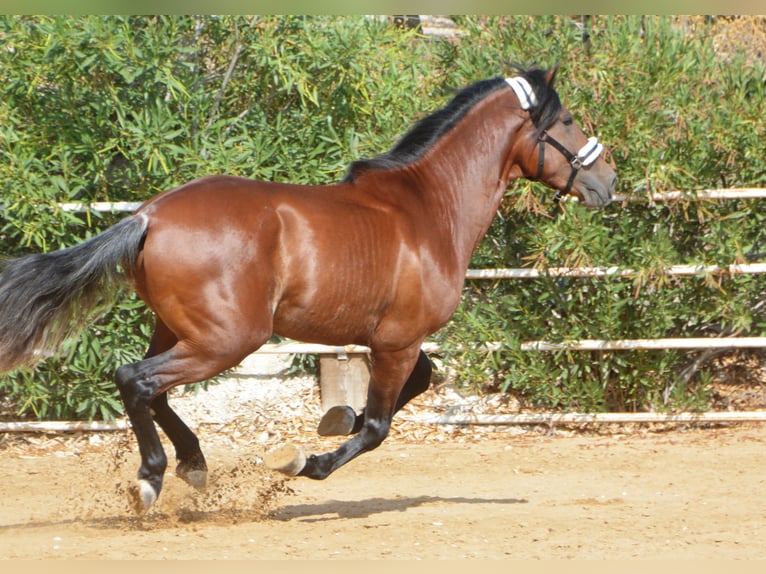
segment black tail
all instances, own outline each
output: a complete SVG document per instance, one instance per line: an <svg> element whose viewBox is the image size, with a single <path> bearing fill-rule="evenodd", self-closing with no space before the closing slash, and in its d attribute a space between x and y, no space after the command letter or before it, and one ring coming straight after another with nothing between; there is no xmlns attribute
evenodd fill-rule
<svg viewBox="0 0 766 574"><path fill-rule="evenodd" d="M147 227L146 217L130 216L93 238L73 247L51 253L31 255L4 262L0 276L0 373L22 365L34 365L49 351L56 350L65 339L77 335L98 310L103 310L113 304L124 275L120 270L130 273L143 243Z"/></svg>

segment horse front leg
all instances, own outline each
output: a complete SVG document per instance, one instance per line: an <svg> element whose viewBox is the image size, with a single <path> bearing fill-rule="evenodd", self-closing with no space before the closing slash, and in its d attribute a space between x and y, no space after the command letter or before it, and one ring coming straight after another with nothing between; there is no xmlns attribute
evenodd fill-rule
<svg viewBox="0 0 766 574"><path fill-rule="evenodd" d="M418 344L403 350L394 352L383 352L373 349L371 359L372 366L366 406L364 412L364 419L358 434L344 443L336 450L325 454L305 456L302 450L292 445L286 445L268 454L263 461L271 468L292 476L304 476L315 479L323 479L339 468L363 453L374 449L381 444L388 434L393 416L403 387L411 374L417 362L420 351Z"/></svg>

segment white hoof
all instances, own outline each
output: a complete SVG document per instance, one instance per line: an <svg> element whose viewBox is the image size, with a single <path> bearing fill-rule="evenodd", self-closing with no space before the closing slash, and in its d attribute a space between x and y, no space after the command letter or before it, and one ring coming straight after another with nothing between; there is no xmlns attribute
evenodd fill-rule
<svg viewBox="0 0 766 574"><path fill-rule="evenodd" d="M139 479L135 485L129 490L129 494L131 506L135 513L140 515L147 511L154 503L157 499L157 494L149 482L145 480Z"/></svg>
<svg viewBox="0 0 766 574"><path fill-rule="evenodd" d="M283 473L289 476L296 476L305 467L307 459L303 451L298 447L289 444L277 448L264 456L264 464L272 469Z"/></svg>

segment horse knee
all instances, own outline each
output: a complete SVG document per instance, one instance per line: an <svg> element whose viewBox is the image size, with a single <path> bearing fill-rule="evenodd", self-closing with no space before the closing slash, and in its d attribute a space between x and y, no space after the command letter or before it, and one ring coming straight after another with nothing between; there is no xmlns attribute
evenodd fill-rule
<svg viewBox="0 0 766 574"><path fill-rule="evenodd" d="M389 433L391 424L390 420L366 419L363 425L360 434L364 450L371 450L377 448L385 439Z"/></svg>

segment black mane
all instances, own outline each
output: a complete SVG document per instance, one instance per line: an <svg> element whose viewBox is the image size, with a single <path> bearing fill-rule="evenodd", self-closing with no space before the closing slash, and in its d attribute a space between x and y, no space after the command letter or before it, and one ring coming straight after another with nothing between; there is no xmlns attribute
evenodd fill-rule
<svg viewBox="0 0 766 574"><path fill-rule="evenodd" d="M351 164L343 182L352 182L362 173L369 170L381 170L396 169L417 161L445 134L453 127L480 101L497 90L507 86L504 78L497 77L479 81L463 89L443 108L421 119L389 151L374 158L355 161ZM538 135L556 121L561 109L561 104L557 93L546 83L545 72L534 67L526 70L516 67L517 71L530 83L538 99L538 105L530 111L532 121L537 127Z"/></svg>

